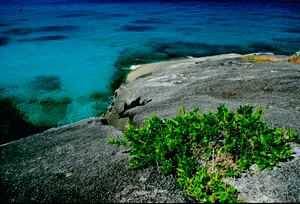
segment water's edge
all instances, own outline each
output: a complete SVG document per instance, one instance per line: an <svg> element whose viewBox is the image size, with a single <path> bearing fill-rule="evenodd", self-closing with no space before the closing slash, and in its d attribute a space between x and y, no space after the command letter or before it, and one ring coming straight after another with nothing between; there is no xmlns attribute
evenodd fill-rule
<svg viewBox="0 0 300 204"><path fill-rule="evenodd" d="M1 115L7 116L4 120L6 128L1 128L2 130L0 145L14 141L20 139L55 128L72 124L79 122L86 119L86 118L75 122L61 125L62 126L56 125L52 126L42 125L36 125L29 121L27 117L19 110L12 99L6 98L1 98L0 103L1 107L0 108L2 112ZM213 56L199 57L194 58L192 57L180 57L162 60L152 60L146 61L149 63L141 64L137 64L127 59L127 63L119 65L115 71L115 73L110 80L109 89L109 93L96 93L94 97L96 100L100 100L104 101L109 104L106 109L102 111L102 113L97 117L103 118L112 108L115 95L115 91L124 83L131 83L126 81L127 77L129 73L137 68L139 69L143 69L143 67L153 63L155 64L163 62L164 63L172 62L179 63L185 61L201 60L201 58L205 59L211 57L219 55L211 55ZM260 52L262 53L258 53L244 54L240 56L255 55L275 55L270 52L266 53ZM108 124L105 118L103 123ZM89 117L92 118L98 118L96 117ZM284 57L282 54L280 57Z"/></svg>

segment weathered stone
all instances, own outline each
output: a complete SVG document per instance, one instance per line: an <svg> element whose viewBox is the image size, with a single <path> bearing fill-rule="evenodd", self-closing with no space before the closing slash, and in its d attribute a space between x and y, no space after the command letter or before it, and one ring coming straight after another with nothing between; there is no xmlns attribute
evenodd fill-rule
<svg viewBox="0 0 300 204"><path fill-rule="evenodd" d="M119 148L106 142L107 138L120 138L122 133L111 126L105 125L102 118L84 120L74 124L68 125L58 128L53 128L41 133L16 141L6 144L0 146L1 156L1 202L15 202L19 203L28 202L51 202L68 203L83 202L88 203L101 202L105 203L122 202L185 202L183 194L176 185L175 180L170 176L161 176L155 167L151 167L143 169L129 169L128 163L130 159L127 149L123 148Z"/></svg>
<svg viewBox="0 0 300 204"><path fill-rule="evenodd" d="M106 116L108 123L123 131L128 123L124 123L125 117L132 124L136 126L142 126L145 119L155 112L158 117L169 118L177 115L180 107L184 107L186 111L191 111L196 106L200 107L200 113L207 113L215 110L221 104L225 104L229 109L234 110L239 106L248 104L267 110L264 120L273 127L294 128L298 137L300 133L300 111L299 107L300 95L300 65L289 63L258 63L241 59L242 55L230 54L224 55L150 64L141 67L129 73L127 77L127 84L123 84L116 92L113 106ZM240 192L239 197L249 202L300 202L300 154L295 154L293 160L282 163L271 171L257 172L253 175L245 174L241 178L230 181ZM141 101L150 101L142 105Z"/></svg>
<svg viewBox="0 0 300 204"><path fill-rule="evenodd" d="M234 110L240 105L250 104L268 111L264 120L274 127L294 128L298 136L300 131L300 68L299 64L285 63L257 63L240 59L243 55L233 54L199 58L153 64L148 64L129 73L126 84L122 84L115 92L115 97L110 111L106 113L105 118L89 119L81 121L77 123L56 128L6 144L0 145L1 159L1 201L8 202L187 202L172 176L162 176L154 166L142 169L129 169L129 149L116 147L107 143L106 139L121 138L126 125L131 123L137 126L143 125L144 120L154 112L160 117L169 118L177 115L180 107L184 107L189 112L196 106L200 107L200 113L207 113L215 110L221 104L226 104L229 109ZM282 163L271 171L249 172L236 179L227 181L240 191L239 197L249 202L300 202L300 150L299 145L294 147L294 159ZM102 95L96 94L90 98L96 99Z"/></svg>

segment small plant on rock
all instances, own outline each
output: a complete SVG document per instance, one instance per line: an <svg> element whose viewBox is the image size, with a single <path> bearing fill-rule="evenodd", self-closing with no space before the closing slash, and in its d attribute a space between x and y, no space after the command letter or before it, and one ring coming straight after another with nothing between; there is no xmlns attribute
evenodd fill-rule
<svg viewBox="0 0 300 204"><path fill-rule="evenodd" d="M220 105L216 114L212 112L205 114L198 114L199 108L196 108L187 114L183 108L181 108L178 116L170 119L162 119L153 114L151 118L145 120L144 127L135 128L133 125L128 125L123 140L112 139L107 142L121 146L127 146L131 147L130 155L133 157L130 163L130 167L142 167L152 165L157 165L163 174L173 174L177 180L179 187L184 190L185 194L192 197L200 202L240 202L237 197L238 192L235 188L224 182L224 178L239 176L241 172L246 171L250 165L256 164L259 170L267 169L271 170L275 166L291 157L291 142L299 142L292 129L285 130L280 128L272 128L262 121L265 111L253 107L249 105L237 107L237 113L232 112L224 105Z"/></svg>
<svg viewBox="0 0 300 204"><path fill-rule="evenodd" d="M299 64L300 62L300 49L299 51L292 55L289 59L290 62Z"/></svg>

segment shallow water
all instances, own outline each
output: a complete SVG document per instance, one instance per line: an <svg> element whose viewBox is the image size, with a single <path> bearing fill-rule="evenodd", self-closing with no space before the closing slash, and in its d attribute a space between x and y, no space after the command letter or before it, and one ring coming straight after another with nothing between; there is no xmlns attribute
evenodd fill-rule
<svg viewBox="0 0 300 204"><path fill-rule="evenodd" d="M62 1L49 0L39 1L30 0L26 1L0 1L0 91L1 97L13 98L14 104L35 124L47 126L54 126L66 124L86 118L100 116L109 105L109 92L110 83L117 70L130 67L132 65L189 56L201 56L228 53L272 52L276 54L290 55L299 50L300 34L300 3L296 1L145 1ZM17 11L20 6L22 11Z"/></svg>

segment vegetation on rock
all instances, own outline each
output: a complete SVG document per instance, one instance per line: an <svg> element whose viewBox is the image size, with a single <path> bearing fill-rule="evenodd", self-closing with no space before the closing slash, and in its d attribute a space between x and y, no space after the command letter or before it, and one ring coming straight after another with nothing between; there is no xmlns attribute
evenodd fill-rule
<svg viewBox="0 0 300 204"><path fill-rule="evenodd" d="M261 120L265 111L250 105L237 107L237 114L231 111L224 105L220 105L216 113L211 112L207 114L198 114L199 108L196 107L193 111L186 113L182 107L178 116L170 119L162 119L153 114L151 118L145 120L144 127L140 127L136 128L132 125L128 125L124 134L124 139L120 140L116 139L111 139L107 141L114 145L132 147L129 154L133 157L130 163L130 167L143 167L151 165L157 165L163 174L173 174L177 180L179 187L184 190L185 194L195 199L199 202L241 202L237 197L238 191L232 186L224 182L224 179L231 177L237 177L243 172L249 169L250 166L255 164L259 170L267 169L270 170L280 162L291 158L291 143L299 143L299 139L295 135L294 130L290 129L272 128L266 123Z"/></svg>
<svg viewBox="0 0 300 204"><path fill-rule="evenodd" d="M264 55L260 55L256 56L254 55L246 56L241 59L246 60L252 60L258 62L288 62L295 63L299 64L300 62L300 51L297 52L289 57L283 58L278 58L274 56Z"/></svg>

